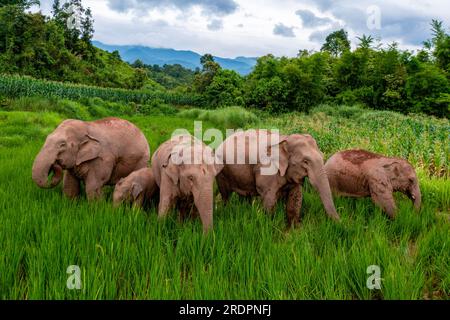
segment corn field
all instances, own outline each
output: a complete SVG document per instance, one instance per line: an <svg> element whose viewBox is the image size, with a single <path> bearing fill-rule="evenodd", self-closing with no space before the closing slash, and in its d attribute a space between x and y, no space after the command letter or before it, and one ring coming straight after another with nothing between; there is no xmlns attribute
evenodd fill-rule
<svg viewBox="0 0 450 320"><path fill-rule="evenodd" d="M0 94L6 96L14 98L22 97L41 96L47 98L58 98L75 100L79 100L83 98L90 98L97 97L107 101L119 101L129 103L136 103L147 104L156 100L160 100L167 104L201 106L203 101L200 96L189 94L183 94L170 92L156 91L153 92L145 90L131 90L112 88L106 88L51 81L40 80L24 76L16 76L0 75Z"/></svg>

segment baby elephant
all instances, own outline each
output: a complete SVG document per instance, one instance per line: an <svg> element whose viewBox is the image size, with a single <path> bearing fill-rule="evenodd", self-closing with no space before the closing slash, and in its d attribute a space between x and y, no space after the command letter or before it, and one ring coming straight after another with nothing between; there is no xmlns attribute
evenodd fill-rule
<svg viewBox="0 0 450 320"><path fill-rule="evenodd" d="M151 168L143 168L132 173L125 178L122 178L116 185L114 191L113 198L113 202L116 207L120 205L124 202L128 202L132 204L137 207L143 207L144 204L149 202L152 198L158 188Z"/></svg>
<svg viewBox="0 0 450 320"><path fill-rule="evenodd" d="M158 213L160 218L165 217L170 209L177 205L183 219L189 212L193 203L198 211L203 225L204 232L210 231L213 225L213 184L220 167L215 165L214 156L212 149L190 135L179 135L164 143L158 148L152 158L152 166L153 172L156 182L160 189L160 199Z"/></svg>
<svg viewBox="0 0 450 320"><path fill-rule="evenodd" d="M401 192L408 196L413 202L416 209L419 210L421 205L421 194L417 177L414 169L410 163L403 159L386 157L381 155L362 150L348 150L334 154L325 165L325 169L329 178L330 186L335 193L345 196L356 197L371 197L374 203L381 207L391 218L394 218L397 208L394 200L393 193L397 191Z"/></svg>

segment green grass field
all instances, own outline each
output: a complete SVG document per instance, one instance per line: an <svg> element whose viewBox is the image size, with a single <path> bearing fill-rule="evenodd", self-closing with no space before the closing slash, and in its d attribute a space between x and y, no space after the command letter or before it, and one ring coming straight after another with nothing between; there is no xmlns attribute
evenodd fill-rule
<svg viewBox="0 0 450 320"><path fill-rule="evenodd" d="M79 103L40 112L31 106L39 100L3 102L0 114L0 299L450 299L450 235L449 122L422 116L404 116L396 113L367 111L356 107L321 107L309 115L295 114L272 117L256 112L257 117L249 117L249 127L278 128L284 133L307 132L312 134L327 157L338 150L357 147L407 158L418 170L423 199L423 209L417 214L408 199L402 195L397 196L399 211L397 219L391 222L369 199L335 198L335 204L343 222L337 224L327 218L317 194L307 184L304 197L301 228L287 231L282 204L273 217L265 213L259 200L245 201L235 196L229 205L223 206L218 195L214 215L214 232L204 237L200 221L195 220L179 223L175 212L165 221L158 221L154 209L147 212L126 207L114 209L111 203L111 188L107 188L105 200L89 204L84 197L72 202L63 196L60 187L50 190L40 190L31 180L31 166L46 137L62 120L79 111ZM193 114L130 115L116 109L115 113L137 124L145 133L153 150L177 128L193 129ZM241 125L241 116L227 116L223 111L221 116L203 115L204 128ZM66 270L69 265L78 265L81 270L82 290L69 290L66 286L68 276ZM381 266L382 290L369 290L366 286L369 265ZM102 107L84 106L79 118L95 118ZM42 100L42 105L52 105L49 101Z"/></svg>

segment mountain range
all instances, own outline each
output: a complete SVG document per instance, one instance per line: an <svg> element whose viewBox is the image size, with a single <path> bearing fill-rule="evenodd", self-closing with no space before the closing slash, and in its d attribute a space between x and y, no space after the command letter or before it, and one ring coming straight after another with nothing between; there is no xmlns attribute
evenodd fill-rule
<svg viewBox="0 0 450 320"><path fill-rule="evenodd" d="M194 70L201 67L200 61L201 55L192 51L179 50L162 48L155 48L143 46L131 45L110 45L97 41L93 41L94 46L109 52L118 51L123 60L132 63L139 59L147 65L157 65L162 66L165 64L179 64L186 68ZM251 57L238 57L234 59L217 57L214 57L215 61L220 64L222 68L236 71L237 72L242 75L248 75L256 64L257 58Z"/></svg>

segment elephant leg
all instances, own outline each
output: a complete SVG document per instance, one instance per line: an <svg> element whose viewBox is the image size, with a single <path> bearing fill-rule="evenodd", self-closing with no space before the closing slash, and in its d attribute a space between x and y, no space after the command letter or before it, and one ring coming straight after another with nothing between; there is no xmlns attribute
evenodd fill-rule
<svg viewBox="0 0 450 320"><path fill-rule="evenodd" d="M175 201L175 197L170 194L171 195L161 195L160 204L159 202L158 211L158 217L161 218L165 218L168 214L170 210L174 207Z"/></svg>
<svg viewBox="0 0 450 320"><path fill-rule="evenodd" d="M379 193L371 193L371 197L374 203L379 206L382 210L386 212L388 216L392 219L394 220L397 209L393 195L391 192L385 191L387 192Z"/></svg>
<svg viewBox="0 0 450 320"><path fill-rule="evenodd" d="M266 192L262 195L263 205L266 211L272 214L275 212L275 207L278 200L278 192L273 190L268 190L270 191Z"/></svg>
<svg viewBox="0 0 450 320"><path fill-rule="evenodd" d="M177 194L175 190L173 190L177 187L175 186L171 183L169 178L164 176L162 178L160 192L160 199L158 209L158 217L161 218L165 218L171 209L176 205L177 199Z"/></svg>
<svg viewBox="0 0 450 320"><path fill-rule="evenodd" d="M300 215L302 204L302 198L303 200L302 191L302 187L301 185L297 185L288 192L287 197L286 207L288 224L290 226L295 226L299 224L300 222Z"/></svg>
<svg viewBox="0 0 450 320"><path fill-rule="evenodd" d="M183 200L184 201L179 201L179 220L181 221L185 221L189 216L192 206L192 204L187 201Z"/></svg>
<svg viewBox="0 0 450 320"><path fill-rule="evenodd" d="M64 175L63 184L63 191L65 195L69 198L74 199L79 196L80 192L80 182L77 177L73 175L72 171L67 170Z"/></svg>
<svg viewBox="0 0 450 320"><path fill-rule="evenodd" d="M255 178L256 182L256 189L258 193L261 196L265 210L270 213L274 213L276 204L280 196L280 188L281 186L276 179L271 176L266 176L258 174Z"/></svg>
<svg viewBox="0 0 450 320"><path fill-rule="evenodd" d="M144 202L144 196L145 195L141 194L133 201L133 207L137 209L139 209L143 208Z"/></svg>
<svg viewBox="0 0 450 320"><path fill-rule="evenodd" d="M101 199L103 194L102 193L103 186L107 184L110 179L113 169L113 165L106 163L102 161L98 161L90 166L87 176L85 179L86 193L89 201Z"/></svg>
<svg viewBox="0 0 450 320"><path fill-rule="evenodd" d="M221 195L222 201L226 204L230 198L231 192L228 186L227 180L226 179L221 172L217 177L217 183L219 191Z"/></svg>

